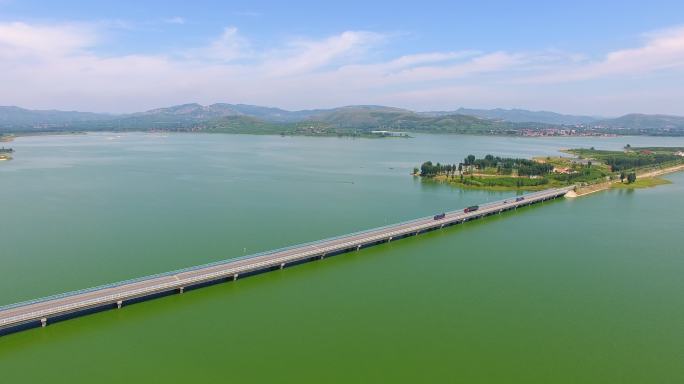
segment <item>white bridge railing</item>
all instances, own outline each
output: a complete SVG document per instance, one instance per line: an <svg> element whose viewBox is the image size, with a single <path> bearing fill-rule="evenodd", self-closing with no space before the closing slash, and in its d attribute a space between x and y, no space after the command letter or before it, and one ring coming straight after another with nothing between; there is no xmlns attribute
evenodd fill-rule
<svg viewBox="0 0 684 384"><path fill-rule="evenodd" d="M13 309L46 303L55 302L55 306L0 318L0 328L58 315L110 304L206 282L239 275L242 273L255 271L351 248L362 246L367 244L443 226L473 218L563 195L573 187L550 190L525 195L525 200L516 202L515 198L484 204L477 211L466 213L460 210L448 212L443 220L435 220L431 217L427 217L364 231L262 253L184 269L97 287L0 307L0 315ZM77 296L117 288L123 291L63 304L58 303ZM176 279L170 281L134 289L134 285L171 276ZM279 253L290 251L301 248L301 252L277 257ZM180 278L180 274L190 274L203 270L208 271L197 275ZM354 237L349 241L340 243L339 240ZM245 265L237 265L247 260L253 260ZM365 234L368 236L358 237Z"/></svg>

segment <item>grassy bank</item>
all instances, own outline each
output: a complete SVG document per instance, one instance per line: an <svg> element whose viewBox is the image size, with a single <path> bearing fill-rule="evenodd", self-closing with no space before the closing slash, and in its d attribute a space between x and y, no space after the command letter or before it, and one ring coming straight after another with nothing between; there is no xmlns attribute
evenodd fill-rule
<svg viewBox="0 0 684 384"><path fill-rule="evenodd" d="M451 184L466 189L485 189L493 191L538 191L563 185L555 182L549 182L549 180L541 178L537 179L518 177L496 176L464 176L462 181L459 176L453 177L449 177L444 175L441 175L430 178L435 182Z"/></svg>
<svg viewBox="0 0 684 384"><path fill-rule="evenodd" d="M671 184L672 182L666 179L661 178L660 176L671 173L684 171L684 165L679 165L660 169L656 172L651 172L640 174L636 181L632 183L621 182L619 179L608 182L584 186L577 188L577 196L581 196L612 188L625 189L638 189L655 187L655 186Z"/></svg>
<svg viewBox="0 0 684 384"><path fill-rule="evenodd" d="M495 191L537 191L555 187L562 185L555 183L550 183L543 179L535 179L511 177L507 177L489 176L485 177L479 176L472 177L468 176L461 181L459 177L452 178L445 175L439 175L426 180L439 183L446 183L457 186L464 189L485 189Z"/></svg>
<svg viewBox="0 0 684 384"><path fill-rule="evenodd" d="M634 182L629 184L620 182L612 183L611 188L622 189L633 189L648 188L657 186L662 185L671 184L672 182L666 179L658 177L650 177L646 178L641 178Z"/></svg>

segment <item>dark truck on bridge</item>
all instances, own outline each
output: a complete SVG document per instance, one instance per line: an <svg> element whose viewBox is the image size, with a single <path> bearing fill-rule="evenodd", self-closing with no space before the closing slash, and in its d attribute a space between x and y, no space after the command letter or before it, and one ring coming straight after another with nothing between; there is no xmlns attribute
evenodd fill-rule
<svg viewBox="0 0 684 384"><path fill-rule="evenodd" d="M440 220L445 218L445 213L441 213L436 215L432 218L435 220Z"/></svg>
<svg viewBox="0 0 684 384"><path fill-rule="evenodd" d="M514 201L519 202L524 200L524 197L519 197Z"/></svg>
<svg viewBox="0 0 684 384"><path fill-rule="evenodd" d="M464 209L464 213L467 213L477 211L479 208L479 206L475 205L476 206L471 206Z"/></svg>

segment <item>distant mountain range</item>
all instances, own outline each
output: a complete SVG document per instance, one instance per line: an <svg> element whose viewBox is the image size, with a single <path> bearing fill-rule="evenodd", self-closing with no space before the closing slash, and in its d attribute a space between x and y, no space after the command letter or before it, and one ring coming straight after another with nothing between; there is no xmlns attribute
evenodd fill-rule
<svg viewBox="0 0 684 384"><path fill-rule="evenodd" d="M618 118L603 120L594 123L598 126L615 127L625 129L636 129L646 131L658 130L669 131L680 131L684 130L684 117L678 116L666 115L628 114Z"/></svg>
<svg viewBox="0 0 684 384"><path fill-rule="evenodd" d="M29 110L13 106L0 106L0 129L5 129L15 127L21 127L32 126L42 124L63 124L77 122L93 121L111 119L117 118L113 115L84 112L69 111L47 110Z"/></svg>
<svg viewBox="0 0 684 384"><path fill-rule="evenodd" d="M568 115L545 111L532 111L520 109L474 109L461 108L450 112L439 111L433 112L423 112L424 115L438 116L442 115L459 114L474 116L491 119L522 123L527 122L531 122L562 125L569 125L588 124L604 119L599 117L584 116L578 115Z"/></svg>
<svg viewBox="0 0 684 384"><path fill-rule="evenodd" d="M48 132L63 131L95 131L158 130L269 134L345 135L369 134L373 130L405 131L410 132L528 135L547 134L603 134L607 133L665 135L684 135L684 117L677 116L632 114L613 119L585 116L565 115L552 112L538 111L494 109L490 110L462 108L452 111L418 112L392 107L370 105L348 106L336 108L292 111L277 108L240 104L219 103L206 106L198 104L186 104L128 114L102 114L85 112L29 110L17 107L0 107L0 133Z"/></svg>

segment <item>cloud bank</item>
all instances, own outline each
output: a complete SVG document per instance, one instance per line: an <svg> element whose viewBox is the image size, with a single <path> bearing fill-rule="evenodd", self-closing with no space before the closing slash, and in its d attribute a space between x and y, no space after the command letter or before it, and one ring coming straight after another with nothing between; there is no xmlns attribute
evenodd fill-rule
<svg viewBox="0 0 684 384"><path fill-rule="evenodd" d="M107 34L106 26L73 23L51 24L33 24L21 22L2 22L0 28L0 105L115 112L129 112L188 102L237 102L276 106L293 109L326 107L353 104L382 104L418 109L452 109L460 106L479 107L519 107L556 110L564 112L611 115L634 111L684 114L679 101L684 95L684 54L684 26L645 34L633 47L617 49L594 58L580 52L544 51L540 52L482 51L474 47L442 52L423 52L395 57L379 54L386 45L397 43L396 36L370 31L347 31L320 38L293 38L265 49L256 46L236 28L229 26L205 44L182 51L157 54L126 54L106 55L97 50ZM183 24L182 18L172 18L167 23Z"/></svg>

